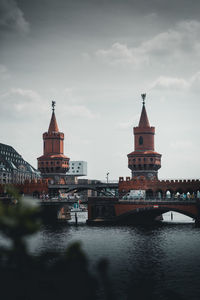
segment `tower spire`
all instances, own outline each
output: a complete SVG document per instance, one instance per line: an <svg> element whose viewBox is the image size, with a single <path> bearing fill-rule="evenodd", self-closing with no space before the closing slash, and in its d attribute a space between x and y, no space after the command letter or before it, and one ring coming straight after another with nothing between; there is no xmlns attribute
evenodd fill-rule
<svg viewBox="0 0 200 300"><path fill-rule="evenodd" d="M59 132L59 131L55 115L55 106L56 102L54 101L52 101L52 115L51 120L49 126L48 133L52 133Z"/></svg>
<svg viewBox="0 0 200 300"><path fill-rule="evenodd" d="M142 104L143 104L142 110L139 123L138 127L150 127L150 125L147 114L145 106L146 92L145 94L141 94L141 96L143 100Z"/></svg>

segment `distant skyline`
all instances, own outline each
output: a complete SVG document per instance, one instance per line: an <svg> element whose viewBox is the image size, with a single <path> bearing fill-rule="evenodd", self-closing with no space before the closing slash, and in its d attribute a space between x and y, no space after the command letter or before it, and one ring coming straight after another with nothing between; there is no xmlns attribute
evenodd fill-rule
<svg viewBox="0 0 200 300"><path fill-rule="evenodd" d="M0 0L0 142L13 146L30 164L37 168L37 157L41 156L43 151L42 135L48 128L51 116L51 100L56 101L55 112L59 128L65 135L65 154L72 160L82 160L88 163L88 178L105 180L108 171L110 180L116 179L120 176L131 176L127 156L134 148L133 127L138 125L142 104L141 93L147 93L146 106L148 116L151 126L156 126L155 150L162 154L162 166L159 172L159 178L200 178L200 161L199 157L200 141L199 137L200 119L200 103L199 99L200 81L200 0L179 0L175 1L157 0L104 0L100 1L94 0Z"/></svg>

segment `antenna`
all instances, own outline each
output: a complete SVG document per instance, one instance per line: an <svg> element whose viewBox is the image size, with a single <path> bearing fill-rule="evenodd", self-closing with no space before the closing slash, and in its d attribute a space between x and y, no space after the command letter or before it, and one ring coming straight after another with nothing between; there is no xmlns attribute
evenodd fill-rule
<svg viewBox="0 0 200 300"><path fill-rule="evenodd" d="M145 105L146 93L142 94L141 95L141 96L143 100L143 105Z"/></svg>
<svg viewBox="0 0 200 300"><path fill-rule="evenodd" d="M55 101L52 101L52 110L54 113L56 102Z"/></svg>

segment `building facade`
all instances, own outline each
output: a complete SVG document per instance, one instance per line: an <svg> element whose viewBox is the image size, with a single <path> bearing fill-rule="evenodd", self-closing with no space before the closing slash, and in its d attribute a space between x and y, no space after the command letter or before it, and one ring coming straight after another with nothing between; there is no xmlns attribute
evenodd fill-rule
<svg viewBox="0 0 200 300"><path fill-rule="evenodd" d="M87 162L85 161L70 161L69 164L69 169L66 174L68 176L87 176Z"/></svg>
<svg viewBox="0 0 200 300"><path fill-rule="evenodd" d="M22 184L26 181L29 181L36 180L40 178L40 173L36 169L23 159L21 155L11 146L4 144L0 143L0 184Z"/></svg>

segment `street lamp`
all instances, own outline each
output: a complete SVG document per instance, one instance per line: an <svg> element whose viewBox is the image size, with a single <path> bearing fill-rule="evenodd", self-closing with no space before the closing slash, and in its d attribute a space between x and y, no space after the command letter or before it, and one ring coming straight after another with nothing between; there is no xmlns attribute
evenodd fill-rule
<svg viewBox="0 0 200 300"><path fill-rule="evenodd" d="M108 179L109 173L108 171L106 175L107 182L108 184Z"/></svg>

